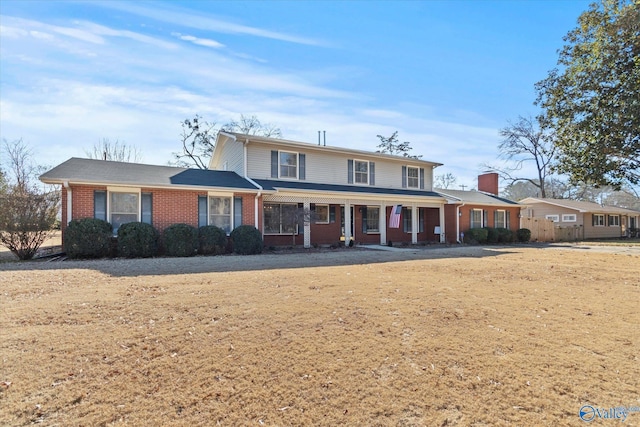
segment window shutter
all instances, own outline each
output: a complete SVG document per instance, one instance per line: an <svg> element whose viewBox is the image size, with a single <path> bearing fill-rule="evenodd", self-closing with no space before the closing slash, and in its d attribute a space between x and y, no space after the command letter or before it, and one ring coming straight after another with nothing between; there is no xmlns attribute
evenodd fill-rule
<svg viewBox="0 0 640 427"><path fill-rule="evenodd" d="M402 166L402 188L407 188L407 168L406 166Z"/></svg>
<svg viewBox="0 0 640 427"><path fill-rule="evenodd" d="M106 203L107 201L107 191L94 191L94 218L103 220L107 221Z"/></svg>
<svg viewBox="0 0 640 427"><path fill-rule="evenodd" d="M418 208L419 216L419 232L424 232L424 218L425 212L424 208Z"/></svg>
<svg viewBox="0 0 640 427"><path fill-rule="evenodd" d="M424 168L420 168L419 171L419 187L420 189L424 189L425 187L425 180L424 173L425 175L425 170Z"/></svg>
<svg viewBox="0 0 640 427"><path fill-rule="evenodd" d="M363 207L361 208L362 220L362 233L365 234L366 234L367 230L367 207Z"/></svg>
<svg viewBox="0 0 640 427"><path fill-rule="evenodd" d="M349 159L348 162L348 182L349 184L353 184L353 179L354 161L351 159Z"/></svg>
<svg viewBox="0 0 640 427"><path fill-rule="evenodd" d="M369 185L375 185L375 162L369 162Z"/></svg>
<svg viewBox="0 0 640 427"><path fill-rule="evenodd" d="M497 210L495 210L493 211L494 221L494 228L497 228L498 227L497 220Z"/></svg>
<svg viewBox="0 0 640 427"><path fill-rule="evenodd" d="M232 228L235 228L241 225L242 225L242 197L234 197L234 204L233 208L234 218L234 223Z"/></svg>
<svg viewBox="0 0 640 427"><path fill-rule="evenodd" d="M208 225L208 196L198 196L198 225L199 227Z"/></svg>
<svg viewBox="0 0 640 427"><path fill-rule="evenodd" d="M304 154L299 154L299 170L298 174L299 180L305 180L306 178L306 155Z"/></svg>
<svg viewBox="0 0 640 427"><path fill-rule="evenodd" d="M331 205L329 208L329 222L331 223L335 223L336 221L336 207L335 205Z"/></svg>
<svg viewBox="0 0 640 427"><path fill-rule="evenodd" d="M505 214L505 225L507 229L510 229L510 212L508 209Z"/></svg>
<svg viewBox="0 0 640 427"><path fill-rule="evenodd" d="M141 193L141 222L146 223L152 225L152 193Z"/></svg>
<svg viewBox="0 0 640 427"><path fill-rule="evenodd" d="M483 227L488 227L488 212L489 211L485 210L483 212L483 222L482 220Z"/></svg>
<svg viewBox="0 0 640 427"><path fill-rule="evenodd" d="M404 233L410 232L410 227L411 223L410 212L408 208L402 208L402 212L403 230ZM404 170L407 167L403 167Z"/></svg>
<svg viewBox="0 0 640 427"><path fill-rule="evenodd" d="M271 154L271 177L274 178L278 178L279 174L278 173L278 151L272 149Z"/></svg>

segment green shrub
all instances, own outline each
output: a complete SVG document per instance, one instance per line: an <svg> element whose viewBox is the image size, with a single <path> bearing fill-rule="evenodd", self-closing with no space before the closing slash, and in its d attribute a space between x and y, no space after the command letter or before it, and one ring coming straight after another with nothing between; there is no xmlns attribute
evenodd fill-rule
<svg viewBox="0 0 640 427"><path fill-rule="evenodd" d="M501 243L513 243L515 239L515 234L510 230L506 228L496 228L496 231L498 235L498 242Z"/></svg>
<svg viewBox="0 0 640 427"><path fill-rule="evenodd" d="M252 226L248 225L243 225L236 228L232 231L230 236L231 238L234 252L238 254L245 255L258 254L262 252L263 248L263 243L262 236L259 230Z"/></svg>
<svg viewBox="0 0 640 427"><path fill-rule="evenodd" d="M494 244L499 242L499 233L498 229L490 227L486 227L485 230L487 230L487 243Z"/></svg>
<svg viewBox="0 0 640 427"><path fill-rule="evenodd" d="M488 234L488 230L483 228L474 228L467 230L464 234L464 243L478 244L487 242Z"/></svg>
<svg viewBox="0 0 640 427"><path fill-rule="evenodd" d="M164 230L163 237L164 247L166 255L171 256L185 257L195 255L198 247L198 232L196 228L187 224L173 224Z"/></svg>
<svg viewBox="0 0 640 427"><path fill-rule="evenodd" d="M516 234L517 238L518 241L523 243L528 242L530 241L531 237L531 233L530 229L522 228L517 230Z"/></svg>
<svg viewBox="0 0 640 427"><path fill-rule="evenodd" d="M211 254L216 255L226 253L227 236L225 231L216 226L211 225L209 226L203 226L198 229L198 240L199 244L198 251L199 254Z"/></svg>
<svg viewBox="0 0 640 427"><path fill-rule="evenodd" d="M111 242L113 234L113 230L111 224L103 220L91 218L84 218L70 221L64 232L63 239L64 243L63 248L69 258L100 258L108 256L111 250Z"/></svg>
<svg viewBox="0 0 640 427"><path fill-rule="evenodd" d="M143 257L151 257L156 255L158 251L158 233L152 225L140 222L132 222L121 225L118 230L118 252L119 256L130 258Z"/></svg>

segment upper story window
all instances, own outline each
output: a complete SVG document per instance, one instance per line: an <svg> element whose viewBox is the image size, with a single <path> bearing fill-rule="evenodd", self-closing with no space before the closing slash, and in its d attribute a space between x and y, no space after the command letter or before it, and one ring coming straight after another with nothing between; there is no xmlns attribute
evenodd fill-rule
<svg viewBox="0 0 640 427"><path fill-rule="evenodd" d="M280 178L305 180L305 154L294 152L271 150L271 178Z"/></svg>
<svg viewBox="0 0 640 427"><path fill-rule="evenodd" d="M419 188L419 168L416 167L412 167L408 166L407 169L407 187L410 188Z"/></svg>
<svg viewBox="0 0 640 427"><path fill-rule="evenodd" d="M369 175L369 161L354 160L354 182L358 184L368 184L369 180L368 181Z"/></svg>
<svg viewBox="0 0 640 427"><path fill-rule="evenodd" d="M281 151L279 153L279 169L280 177L285 178L292 178L297 179L298 175L297 173L298 169L298 153Z"/></svg>

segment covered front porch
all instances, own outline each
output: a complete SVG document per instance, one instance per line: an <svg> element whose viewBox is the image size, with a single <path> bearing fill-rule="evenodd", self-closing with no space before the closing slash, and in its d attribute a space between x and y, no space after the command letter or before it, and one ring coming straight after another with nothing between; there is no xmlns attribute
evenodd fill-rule
<svg viewBox="0 0 640 427"><path fill-rule="evenodd" d="M444 200L438 197L423 196L389 197L382 196L356 197L346 197L340 194L321 194L278 191L277 193L264 195L262 199L263 223L263 237L266 246L280 246L301 245L305 247L320 245L347 244L377 244L381 245L398 244L438 243L445 242L444 213Z"/></svg>

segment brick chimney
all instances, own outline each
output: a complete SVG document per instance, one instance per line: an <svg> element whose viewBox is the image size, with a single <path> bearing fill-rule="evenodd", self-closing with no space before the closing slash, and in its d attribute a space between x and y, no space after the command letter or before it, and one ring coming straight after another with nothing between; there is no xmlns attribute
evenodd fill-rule
<svg viewBox="0 0 640 427"><path fill-rule="evenodd" d="M478 190L484 192L489 193L494 195L498 195L498 174L494 172L489 172L478 176Z"/></svg>

